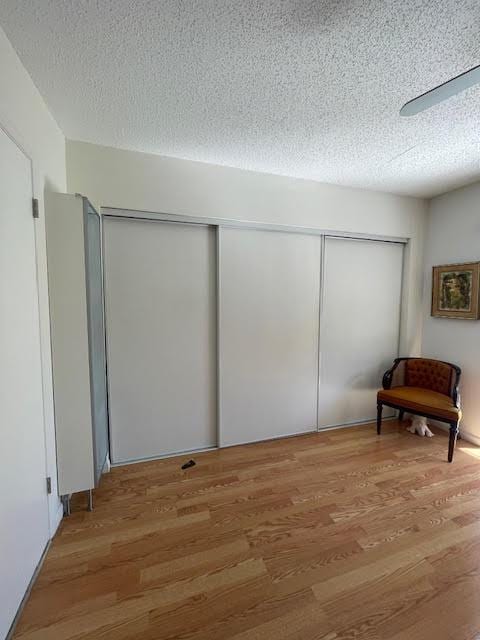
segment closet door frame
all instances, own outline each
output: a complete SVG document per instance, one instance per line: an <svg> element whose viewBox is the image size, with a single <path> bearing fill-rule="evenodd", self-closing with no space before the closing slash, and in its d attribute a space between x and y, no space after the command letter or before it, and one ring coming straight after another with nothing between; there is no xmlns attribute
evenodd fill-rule
<svg viewBox="0 0 480 640"><path fill-rule="evenodd" d="M357 235L351 236L330 232L322 235L321 254L319 325L318 377L317 412L317 430L318 432L341 428L346 428L358 425L371 423L376 418L375 414L372 418L347 422L320 427L320 412L319 407L322 382L322 325L324 330L325 323L321 321L327 303L326 300L326 289L325 285L326 267L326 241L329 239L336 239L366 242L379 242L398 245L402 246L402 260L399 316L396 352L397 357L400 353L405 320L404 313L406 288L405 285L405 280L407 256L408 240L391 238L392 239L370 237ZM372 410L374 414L376 411L376 405ZM385 420L393 419L386 416Z"/></svg>
<svg viewBox="0 0 480 640"><path fill-rule="evenodd" d="M96 412L94 386L95 386L93 357L89 357L91 406L93 441L94 473L95 487L99 483L102 473L110 466L110 425L108 405L108 382L106 374L106 342L105 293L104 289L105 281L103 254L103 224L102 217L92 205L87 198L82 196L83 206L83 219L85 262L85 279L87 308L88 340L89 351L92 347L93 331L91 324L91 271L90 256L88 223L90 219L95 219L98 223L98 236L100 256L99 255L100 265L99 281L102 307L99 316L101 323L104 368L105 374L102 386L104 389L105 411L106 422L103 426L106 433L107 445L103 461L98 459L96 442L99 435L97 431L99 426L96 422Z"/></svg>
<svg viewBox="0 0 480 640"><path fill-rule="evenodd" d="M404 313L407 289L405 285L405 277L409 255L410 238L402 237L329 230L320 228L258 222L216 217L177 214L109 207L101 207L102 218L121 218L206 226L215 227L216 244L216 344L216 437L217 445L206 449L197 449L184 452L203 451L222 448L221 381L221 362L220 351L221 329L220 298L221 283L220 262L222 228L233 228L270 231L279 231L298 234L320 236L320 275L318 344L317 367L317 431L339 428L338 426L319 428L319 416L318 405L321 382L321 322L324 305L325 249L325 238L337 238L403 244L402 286L399 331L399 350L406 323L405 313ZM168 458L183 452L177 452L153 457L152 459ZM102 223L102 252L104 256L104 227ZM105 317L105 329L108 337L108 318ZM108 350L107 353L107 390L109 389L108 376ZM354 422L344 426L349 427L365 422ZM278 436L271 439L278 439L286 436ZM105 297L105 281L103 289Z"/></svg>
<svg viewBox="0 0 480 640"><path fill-rule="evenodd" d="M317 281L312 289L315 293L315 307L317 307L313 316L315 324L312 335L316 343L312 358L313 364L312 386L315 399L315 404L313 410L313 420L308 423L310 426L304 428L300 431L278 433L278 435L253 439L240 439L234 443L228 441L222 428L223 421L219 421L219 448L227 448L227 447L279 439L318 432L318 417L319 371L318 367L319 339L319 325L321 282L321 254L323 242L323 238L320 234L304 233L299 230L291 233L276 229L252 229L245 226L220 225L218 229L218 237L219 257L218 264L219 286L217 294L218 308L218 323L217 334L219 338L217 354L218 354L218 390L219 416L221 416L224 396L224 382L221 371L223 356L221 349L222 323L221 310L224 309L222 298L225 294L220 282L221 272L223 262L221 237L225 238L224 242L228 242L223 232L228 230L241 231L253 231L286 236L298 236L311 239L316 239L319 254L316 258L316 267L315 272Z"/></svg>
<svg viewBox="0 0 480 640"><path fill-rule="evenodd" d="M168 458L190 453L215 450L220 448L219 419L220 402L219 397L219 304L218 298L219 286L219 234L218 227L209 223L207 219L199 219L198 221L180 220L178 216L156 217L150 217L142 215L122 215L123 210L106 213L106 209L101 207L101 237L102 255L103 293L104 321L105 330L107 383L107 400L109 432L109 466L114 467L160 459ZM104 221L106 219L125 219L183 225L190 226L198 226L213 229L215 237L215 270L214 274L215 288L215 332L216 336L215 343L216 352L214 357L215 365L214 371L215 379L214 387L215 391L215 411L214 415L215 423L215 444L212 446L188 449L156 455L149 457L133 458L127 461L114 462L110 404L110 395L108 334L109 327L106 296L107 282L104 258L106 254L106 234Z"/></svg>

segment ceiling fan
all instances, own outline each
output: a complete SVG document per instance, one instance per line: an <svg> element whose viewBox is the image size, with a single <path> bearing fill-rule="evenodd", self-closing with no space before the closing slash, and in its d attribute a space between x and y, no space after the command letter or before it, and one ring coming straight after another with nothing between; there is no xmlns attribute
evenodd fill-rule
<svg viewBox="0 0 480 640"><path fill-rule="evenodd" d="M480 82L480 65L470 69L411 100L404 104L400 110L400 115L406 117L415 115L455 95Z"/></svg>

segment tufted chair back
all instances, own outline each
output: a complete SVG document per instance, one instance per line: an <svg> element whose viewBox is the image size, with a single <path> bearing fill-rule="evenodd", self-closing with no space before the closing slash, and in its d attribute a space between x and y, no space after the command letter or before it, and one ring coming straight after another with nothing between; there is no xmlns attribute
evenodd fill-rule
<svg viewBox="0 0 480 640"><path fill-rule="evenodd" d="M435 360L419 358L405 360L405 383L407 386L418 387L431 390L446 395L451 395L454 378L454 368L447 363Z"/></svg>

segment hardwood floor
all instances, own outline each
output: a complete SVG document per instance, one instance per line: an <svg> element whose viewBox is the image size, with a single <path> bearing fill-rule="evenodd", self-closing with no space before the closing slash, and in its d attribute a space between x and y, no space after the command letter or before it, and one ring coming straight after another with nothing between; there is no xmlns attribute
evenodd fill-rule
<svg viewBox="0 0 480 640"><path fill-rule="evenodd" d="M447 437L439 431L433 440L405 433L405 425L385 422L382 436L377 438L374 425L327 432L197 454L195 467L182 471L179 466L191 456L114 468L96 492L94 513L78 510L62 522L14 635L23 640L103 639L126 640L347 640L472 640L480 636L480 449L459 440L453 465L446 462Z"/></svg>

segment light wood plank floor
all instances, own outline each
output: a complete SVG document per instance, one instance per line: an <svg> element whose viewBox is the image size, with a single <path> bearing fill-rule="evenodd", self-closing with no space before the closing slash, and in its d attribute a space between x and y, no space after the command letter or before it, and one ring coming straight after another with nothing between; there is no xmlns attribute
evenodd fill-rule
<svg viewBox="0 0 480 640"><path fill-rule="evenodd" d="M104 478L95 496L95 512L78 511L62 522L14 635L23 640L106 639L119 640L349 640L472 640L480 635L480 449L460 440L453 465L446 462L447 437L439 431L433 440L406 433L404 424L385 423L383 436L377 437L373 425L326 432L194 455L198 465L183 472L179 467L189 456L116 468Z"/></svg>

